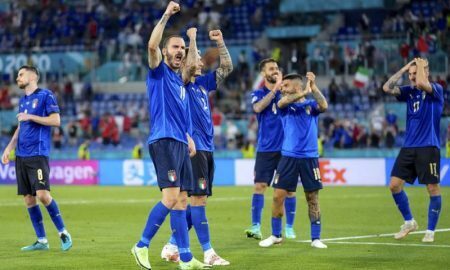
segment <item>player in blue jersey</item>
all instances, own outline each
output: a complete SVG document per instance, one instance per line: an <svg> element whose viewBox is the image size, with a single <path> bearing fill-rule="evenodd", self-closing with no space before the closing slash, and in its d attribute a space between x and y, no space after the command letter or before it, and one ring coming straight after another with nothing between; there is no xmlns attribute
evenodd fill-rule
<svg viewBox="0 0 450 270"><path fill-rule="evenodd" d="M147 92L149 100L150 132L148 140L149 150L157 175L158 185L162 192L162 199L151 210L141 237L137 244L133 246L131 251L138 265L145 269L152 269L148 257L148 249L150 242L169 213L171 227L179 247L180 257L179 269L203 269L211 267L193 258L190 248L186 217L187 197L187 191L192 190L192 171L190 159L190 155L195 155L195 146L190 136L192 129L189 106L187 95L180 73L180 69L185 53L185 42L180 36L170 36L165 39L162 51L159 47L165 26L169 18L180 10L179 4L171 1L161 19L153 30L148 45L148 59L149 69L147 79Z"/></svg>
<svg viewBox="0 0 450 270"><path fill-rule="evenodd" d="M201 245L204 252L204 263L210 265L229 265L230 263L217 255L210 242L209 226L205 209L207 202L207 197L212 196L213 181L214 175L214 162L213 158L214 142L213 126L209 101L209 93L216 90L218 85L230 74L233 68L230 55L225 45L222 34L220 30L213 30L209 32L209 36L212 41L215 41L220 53L220 66L214 71L202 75L203 64L196 45L196 28L191 28L186 32L190 40L189 51L186 58L186 62L183 68L183 77L186 82L186 89L189 98L193 128L193 134L192 138L195 143L197 152L195 156L191 158L194 178L194 185L193 190L189 192L190 200L190 205L188 205L188 225L194 227ZM176 261L178 258L178 249L176 239L172 236L161 252L161 257L168 261Z"/></svg>
<svg viewBox="0 0 450 270"><path fill-rule="evenodd" d="M260 228L262 211L264 206L264 192L271 183L276 169L281 156L281 150L283 139L283 130L280 115L275 101L280 97L280 85L276 86L276 81L281 75L277 62L273 59L269 58L261 61L259 65L259 69L264 79L264 86L260 89L253 91L252 98L253 110L257 114L258 126L258 137L255 167L254 190L252 200L252 206L251 210L252 220L252 226L244 231L249 238L261 239L262 236ZM296 238L293 226L296 208L296 199L295 192L289 192L285 201L286 220L285 233L286 238Z"/></svg>
<svg viewBox="0 0 450 270"><path fill-rule="evenodd" d="M403 189L405 182L413 184L417 177L420 184L426 185L430 198L428 213L428 227L422 242L433 242L435 230L441 209L440 175L440 120L443 107L443 87L437 83L430 83L428 79L429 73L428 61L420 58L416 58L391 77L382 87L385 92L394 96L399 100L407 103L407 115L405 141L398 155L391 173L390 189L393 197L405 221L400 230L393 238L402 239L411 232L418 229L418 224L414 219L410 209L407 195ZM397 82L406 71L409 75L410 85L398 87Z"/></svg>
<svg viewBox="0 0 450 270"><path fill-rule="evenodd" d="M49 246L44 227L42 213L35 197L45 206L51 218L59 233L61 244L61 250L66 251L72 247L72 240L70 235L66 229L56 201L52 197L50 193L49 172L50 174L49 159L51 140L51 126L60 127L60 111L54 95L49 89L38 88L39 72L34 66L22 66L19 70L16 81L18 86L25 91L25 95L19 100L19 112L17 116L19 124L11 140L5 149L2 156L2 163L5 164L9 163L9 153L16 148L16 158L15 163L18 188L18 194L23 196L36 234L38 239L34 244L22 248L22 251L48 250Z"/></svg>
<svg viewBox="0 0 450 270"><path fill-rule="evenodd" d="M297 187L299 176L302 183L308 205L309 215L311 226L311 237L312 241L311 246L317 248L326 248L327 246L320 241L321 225L321 220L318 196L318 191L322 189L322 185L318 159L319 155L318 150L318 115L326 110L328 106L327 102L315 83L315 77L312 72L308 72L306 76L308 80L304 89L301 76L297 74L291 74L284 76L282 84L282 91L283 97L276 103L280 109L284 133L283 143L281 152L282 156L277 168L277 172L274 179L274 188L272 214L272 235L258 244L262 247L268 247L282 242L281 228L282 229L283 204L289 192L295 192ZM308 99L304 98L310 93L313 95L314 99Z"/></svg>

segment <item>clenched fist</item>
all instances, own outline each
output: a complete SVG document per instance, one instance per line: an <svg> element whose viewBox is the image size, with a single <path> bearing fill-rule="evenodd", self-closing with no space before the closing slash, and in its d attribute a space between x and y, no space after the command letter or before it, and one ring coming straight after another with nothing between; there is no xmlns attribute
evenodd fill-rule
<svg viewBox="0 0 450 270"><path fill-rule="evenodd" d="M209 36L210 40L218 42L218 41L222 41L223 39L222 32L219 30L212 30L209 32Z"/></svg>
<svg viewBox="0 0 450 270"><path fill-rule="evenodd" d="M197 28L193 27L191 29L190 27L187 31L187 36L190 38L188 39L195 40L196 38Z"/></svg>
<svg viewBox="0 0 450 270"><path fill-rule="evenodd" d="M177 3L173 1L171 1L168 5L166 9L165 14L169 15L170 16L171 16L180 11L180 5Z"/></svg>

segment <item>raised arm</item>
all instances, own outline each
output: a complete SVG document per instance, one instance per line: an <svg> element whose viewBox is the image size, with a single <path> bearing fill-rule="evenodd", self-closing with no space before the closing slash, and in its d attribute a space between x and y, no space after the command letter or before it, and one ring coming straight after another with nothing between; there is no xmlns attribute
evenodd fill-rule
<svg viewBox="0 0 450 270"><path fill-rule="evenodd" d="M304 90L293 94L283 95L283 97L277 102L277 106L282 109L283 108L284 108L290 104L295 102L311 93L311 88L309 83L308 82Z"/></svg>
<svg viewBox="0 0 450 270"><path fill-rule="evenodd" d="M429 68L428 66L428 62L424 59L420 58L415 59L417 67L416 76L416 82L417 88L426 92L430 94L432 94L433 90L431 85L428 79L428 72L427 72Z"/></svg>
<svg viewBox="0 0 450 270"><path fill-rule="evenodd" d="M220 53L220 64L217 70L216 71L216 84L218 85L232 72L233 68L231 57L227 48L224 41L222 33L220 30L213 30L209 32L209 36L211 40L215 41Z"/></svg>
<svg viewBox="0 0 450 270"><path fill-rule="evenodd" d="M318 105L318 108L320 112L324 112L327 110L328 106L328 104L325 98L315 83L315 74L311 72L307 72L306 76L308 80L307 85L309 81L309 83L311 88L312 94Z"/></svg>
<svg viewBox="0 0 450 270"><path fill-rule="evenodd" d="M159 47L165 27L167 22L171 16L179 11L180 7L178 3L171 1L168 5L165 12L162 17L153 30L150 37L148 44L148 63L150 68L153 69L157 67L162 61L162 56L161 51Z"/></svg>
<svg viewBox="0 0 450 270"><path fill-rule="evenodd" d="M187 53L185 66L183 69L182 74L183 84L187 84L195 74L197 66L197 62L199 58L198 51L196 43L196 37L197 29L195 28L189 28L187 32L187 35L190 41L189 46L188 55Z"/></svg>
<svg viewBox="0 0 450 270"><path fill-rule="evenodd" d="M281 72L278 72L277 79L276 83L273 89L263 98L259 101L253 105L253 109L255 113L259 113L263 111L271 102L275 97L276 96L276 92L281 88L282 79L282 75Z"/></svg>
<svg viewBox="0 0 450 270"><path fill-rule="evenodd" d="M17 127L14 133L14 134L6 148L5 147L4 151L2 155L2 159L1 160L3 164L8 164L10 160L9 159L10 152L16 147L18 139L19 129L20 127L21 126Z"/></svg>
<svg viewBox="0 0 450 270"><path fill-rule="evenodd" d="M383 91L388 94L392 95L397 96L401 94L400 89L397 84L398 81L404 73L408 71L409 67L416 61L414 60L413 60L407 64L403 67L399 71L389 78L387 82L383 85Z"/></svg>

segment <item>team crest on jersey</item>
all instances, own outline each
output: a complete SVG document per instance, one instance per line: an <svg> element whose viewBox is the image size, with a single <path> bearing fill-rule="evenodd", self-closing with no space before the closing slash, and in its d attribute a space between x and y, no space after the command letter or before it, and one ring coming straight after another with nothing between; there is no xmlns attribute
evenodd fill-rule
<svg viewBox="0 0 450 270"><path fill-rule="evenodd" d="M252 98L252 103L255 103L256 102L258 98L255 96Z"/></svg>
<svg viewBox="0 0 450 270"><path fill-rule="evenodd" d="M305 111L309 116L311 112L311 106L307 106L305 107Z"/></svg>
<svg viewBox="0 0 450 270"><path fill-rule="evenodd" d="M426 92L424 91L422 91L422 99L423 101L426 97Z"/></svg>
<svg viewBox="0 0 450 270"><path fill-rule="evenodd" d="M169 171L168 172L168 177L169 181L174 182L178 179L177 178L176 171L175 170L171 170Z"/></svg>
<svg viewBox="0 0 450 270"><path fill-rule="evenodd" d="M276 174L274 180L274 184L278 184L279 178L279 174Z"/></svg>
<svg viewBox="0 0 450 270"><path fill-rule="evenodd" d="M206 183L206 179L204 178L200 178L198 181L199 188L202 190L205 190L207 185Z"/></svg>
<svg viewBox="0 0 450 270"><path fill-rule="evenodd" d="M32 108L35 109L37 107L38 103L38 99L34 99L32 102Z"/></svg>

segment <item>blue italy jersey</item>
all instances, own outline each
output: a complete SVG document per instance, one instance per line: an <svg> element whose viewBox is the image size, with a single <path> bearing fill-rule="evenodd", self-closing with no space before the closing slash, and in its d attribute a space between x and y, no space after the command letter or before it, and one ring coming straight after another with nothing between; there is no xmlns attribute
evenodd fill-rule
<svg viewBox="0 0 450 270"><path fill-rule="evenodd" d="M170 69L162 60L158 67L149 70L147 78L147 91L149 106L149 112L150 134L148 140L148 145L162 138L170 138L187 144L187 138L186 133L192 134L192 125L190 115L188 97L184 86L180 74Z"/></svg>
<svg viewBox="0 0 450 270"><path fill-rule="evenodd" d="M51 127L39 124L32 121L23 121L18 125L20 125L17 144L16 155L20 157L43 156L49 156L51 144ZM23 113L36 115L42 117L46 117L53 113L59 113L60 111L55 97L50 90L38 88L30 95L21 97L19 104L19 112Z"/></svg>
<svg viewBox="0 0 450 270"><path fill-rule="evenodd" d="M431 83L433 91L431 95L414 87L410 86L404 86L400 87L401 94L396 98L400 101L405 101L407 104L407 111L406 130L405 141L402 147L425 147L434 146L440 148L440 120L443 109L443 104L444 100L443 95L443 90L442 86L436 83Z"/></svg>
<svg viewBox="0 0 450 270"><path fill-rule="evenodd" d="M191 112L193 131L192 137L195 143L197 150L214 152L214 132L209 101L208 95L210 91L216 90L217 87L216 82L216 77L215 72L211 72L205 75L196 77L195 81L194 83L190 83L185 87L187 88Z"/></svg>
<svg viewBox="0 0 450 270"><path fill-rule="evenodd" d="M283 156L298 158L319 158L318 149L318 117L319 113L317 101L308 99L301 103L293 103L282 109L280 109L284 133L284 138L281 152Z"/></svg>
<svg viewBox="0 0 450 270"><path fill-rule="evenodd" d="M257 113L258 129L258 133L257 152L274 152L281 151L283 140L283 131L280 117L278 109L276 103L279 99L281 95L279 91L278 91L275 97L267 107L261 112ZM256 103L263 99L270 91L268 88L264 87L263 88L256 90L252 92L252 104Z"/></svg>

